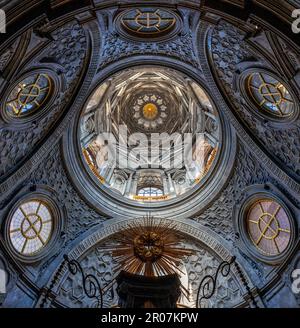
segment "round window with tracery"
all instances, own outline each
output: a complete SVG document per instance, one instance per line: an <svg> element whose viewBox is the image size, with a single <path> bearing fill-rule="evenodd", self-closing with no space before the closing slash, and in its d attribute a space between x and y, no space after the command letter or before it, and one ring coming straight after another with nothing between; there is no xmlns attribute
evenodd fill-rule
<svg viewBox="0 0 300 328"><path fill-rule="evenodd" d="M45 247L51 238L53 227L53 218L49 207L43 202L39 200L31 200L21 204L12 215L9 227L9 236L14 249L20 254L29 256L35 254Z"/></svg>
<svg viewBox="0 0 300 328"><path fill-rule="evenodd" d="M10 93L6 100L5 107L6 105L6 111L10 116L15 117L22 117L30 115L35 112L44 105L49 99L52 93L53 89L53 81L48 74L40 73L30 75L30 76L20 81L13 89Z"/></svg>
<svg viewBox="0 0 300 328"><path fill-rule="evenodd" d="M178 15L171 11L165 9L159 8L135 8L137 9L132 9L125 12L120 15L120 24L122 28L121 30L125 31L127 35L128 34L140 38L159 38L168 35L172 35L176 32L178 27L179 19Z"/></svg>
<svg viewBox="0 0 300 328"><path fill-rule="evenodd" d="M271 199L258 200L248 211L247 220L247 231L251 240L259 252L269 256L276 256L281 254L288 248L291 238L291 224L289 216L283 207L275 201Z"/></svg>
<svg viewBox="0 0 300 328"><path fill-rule="evenodd" d="M247 89L250 96L259 109L263 111L279 118L285 118L290 116L294 113L295 107L295 103L289 90L284 84L273 77L272 76L262 72L258 72L250 75L247 79Z"/></svg>

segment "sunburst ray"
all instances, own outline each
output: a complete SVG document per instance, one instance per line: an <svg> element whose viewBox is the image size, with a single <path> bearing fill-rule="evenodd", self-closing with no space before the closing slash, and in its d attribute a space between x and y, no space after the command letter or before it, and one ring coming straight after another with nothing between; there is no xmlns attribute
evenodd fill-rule
<svg viewBox="0 0 300 328"><path fill-rule="evenodd" d="M114 268L115 272L122 270L135 274L148 276L159 276L173 274L180 275L184 273L180 270L180 265L185 257L194 254L194 250L185 248L180 246L183 240L182 236L178 230L176 224L172 222L163 222L163 220L155 218L151 216L146 216L141 221L129 223L124 231L117 234L114 238L114 244L108 243L104 247L110 251L115 259L118 263Z"/></svg>

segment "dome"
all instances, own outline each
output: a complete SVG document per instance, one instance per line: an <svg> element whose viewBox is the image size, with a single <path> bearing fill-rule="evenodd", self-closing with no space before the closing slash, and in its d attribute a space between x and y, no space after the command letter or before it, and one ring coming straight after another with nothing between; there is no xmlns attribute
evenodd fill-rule
<svg viewBox="0 0 300 328"><path fill-rule="evenodd" d="M217 109L203 88L192 79L178 71L157 66L139 68L133 68L122 71L112 76L96 87L89 98L82 112L78 129L79 133L80 145L85 162L97 181L100 189L104 186L112 190L117 197L129 198L137 202L161 202L183 195L189 191L198 187L207 175L211 174L220 149L221 135L221 126Z"/></svg>
<svg viewBox="0 0 300 328"><path fill-rule="evenodd" d="M300 307L299 289L300 163L300 76L299 1L185 0L134 1L130 0L50 0L0 0L0 307L9 308L162 308L211 308ZM21 316L10 316L11 325Z"/></svg>

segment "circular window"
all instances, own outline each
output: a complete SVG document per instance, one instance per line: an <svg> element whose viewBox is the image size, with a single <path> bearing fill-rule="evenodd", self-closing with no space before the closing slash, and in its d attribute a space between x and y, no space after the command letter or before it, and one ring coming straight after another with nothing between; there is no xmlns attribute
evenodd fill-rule
<svg viewBox="0 0 300 328"><path fill-rule="evenodd" d="M289 246L291 239L291 224L289 216L283 207L277 202L271 199L263 199L255 202L249 209L246 218L246 224L247 232L253 244L260 253L270 256L277 256L282 254Z"/></svg>
<svg viewBox="0 0 300 328"><path fill-rule="evenodd" d="M287 87L283 83L279 81L275 78L270 75L263 72L257 72L249 75L246 79L247 91L250 97L254 102L259 109L264 112L272 115L278 118L285 118L290 116L294 113L295 107L295 103L291 94Z"/></svg>
<svg viewBox="0 0 300 328"><path fill-rule="evenodd" d="M9 226L9 238L14 249L21 255L30 256L35 254L42 250L48 243L52 235L53 227L53 216L47 204L39 200L31 200L22 203L13 213Z"/></svg>
<svg viewBox="0 0 300 328"><path fill-rule="evenodd" d="M24 117L30 115L40 109L43 104L44 106L49 99L53 91L53 87L54 85L53 81L48 74L44 73L36 73L25 78L19 82L14 87L8 96L5 103L6 112L12 117Z"/></svg>
<svg viewBox="0 0 300 328"><path fill-rule="evenodd" d="M159 8L139 8L135 9L129 10L119 16L119 24L122 30L128 34L140 38L159 38L168 35L172 32L172 34L177 31L176 27L179 20L179 17L174 13L168 10Z"/></svg>

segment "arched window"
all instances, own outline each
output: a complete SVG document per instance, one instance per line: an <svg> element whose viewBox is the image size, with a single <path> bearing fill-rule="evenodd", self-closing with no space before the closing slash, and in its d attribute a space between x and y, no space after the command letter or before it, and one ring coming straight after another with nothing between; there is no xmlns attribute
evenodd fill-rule
<svg viewBox="0 0 300 328"><path fill-rule="evenodd" d="M160 189L156 187L147 187L140 189L138 192L138 196L147 197L154 197L163 196L163 191Z"/></svg>

